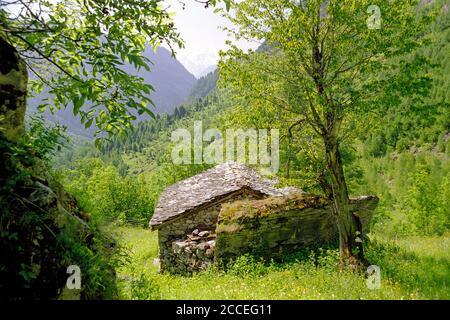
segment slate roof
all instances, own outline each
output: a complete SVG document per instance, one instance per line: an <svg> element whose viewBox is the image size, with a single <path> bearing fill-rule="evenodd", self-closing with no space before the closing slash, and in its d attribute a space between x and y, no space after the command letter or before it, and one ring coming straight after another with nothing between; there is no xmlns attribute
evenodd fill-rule
<svg viewBox="0 0 450 320"><path fill-rule="evenodd" d="M281 188L275 188L273 185L277 182L270 180L265 180L254 170L246 165L233 162L228 162L219 165L204 172L179 182L171 186L167 187L161 195L157 206L150 222L151 229L157 229L163 224L175 218L200 206L210 203L227 195L238 191L245 188L250 189L268 196L281 196L293 193L304 192L301 190L293 187Z"/></svg>

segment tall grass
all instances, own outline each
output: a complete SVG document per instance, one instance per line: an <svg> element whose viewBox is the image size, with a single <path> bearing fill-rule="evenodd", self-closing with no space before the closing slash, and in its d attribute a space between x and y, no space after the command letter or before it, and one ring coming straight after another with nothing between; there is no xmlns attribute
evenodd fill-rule
<svg viewBox="0 0 450 320"><path fill-rule="evenodd" d="M382 238L374 238L366 247L367 256L372 263L381 267L381 289L373 290L368 289L364 275L339 271L336 267L338 254L336 249L307 249L290 256L282 263L277 263L258 260L249 256L243 256L235 261L224 271L213 268L189 277L178 276L158 273L158 267L152 262L157 256L157 234L138 228L116 228L124 245L129 247L130 263L118 270L119 284L119 294L122 299L450 299L450 259L448 247L450 243L450 234L431 238L412 238L402 241L390 242Z"/></svg>

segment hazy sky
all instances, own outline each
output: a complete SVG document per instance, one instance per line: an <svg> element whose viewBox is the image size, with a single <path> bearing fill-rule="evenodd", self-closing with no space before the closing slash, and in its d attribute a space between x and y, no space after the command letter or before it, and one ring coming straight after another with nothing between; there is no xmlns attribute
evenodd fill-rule
<svg viewBox="0 0 450 320"><path fill-rule="evenodd" d="M182 0L186 5L184 11L182 4L176 0L166 0L170 5L169 11L175 13L174 22L185 43L185 48L177 51L177 59L182 62L187 69L196 76L199 76L204 70L212 65L217 64L219 58L218 51L226 48L225 42L227 39L227 33L218 27L223 26L232 27L231 23L226 19L215 13L213 8L204 8L204 5L198 3L193 0ZM240 42L239 46L244 49L257 47L257 43Z"/></svg>

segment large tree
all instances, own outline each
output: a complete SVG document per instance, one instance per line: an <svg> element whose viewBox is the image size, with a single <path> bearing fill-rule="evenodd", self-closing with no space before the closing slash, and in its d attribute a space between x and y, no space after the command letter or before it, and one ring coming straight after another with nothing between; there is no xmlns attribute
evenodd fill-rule
<svg viewBox="0 0 450 320"><path fill-rule="evenodd" d="M321 187L333 204L333 213L339 230L340 250L343 265L357 266L364 261L361 234L361 225L358 216L349 211L349 195L341 152L342 145L371 113L382 113L385 109L397 106L403 96L409 95L412 103L421 103L422 95L429 87L429 78L424 73L427 60L417 55L407 55L427 41L420 36L431 15L416 15L418 1L360 0L306 0L302 1L284 0L248 0L233 2L234 12L227 17L239 28L230 31L239 39L256 40L265 43L257 52L245 53L233 45L223 56L221 66L222 83L230 88L249 105L271 106L272 113L275 108L289 124L288 132L304 128L314 135L321 148L315 153L323 156L324 169L320 176Z"/></svg>

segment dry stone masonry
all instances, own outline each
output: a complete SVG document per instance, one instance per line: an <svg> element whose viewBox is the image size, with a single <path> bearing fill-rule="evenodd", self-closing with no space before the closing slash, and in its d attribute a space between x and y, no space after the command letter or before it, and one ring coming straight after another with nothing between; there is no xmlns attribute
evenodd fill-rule
<svg viewBox="0 0 450 320"><path fill-rule="evenodd" d="M208 266L214 262L216 235L211 231L200 231L196 228L193 232L187 235L186 239L181 239L172 241L172 250L174 254L177 268L180 273L189 273L192 271L198 271L205 270Z"/></svg>
<svg viewBox="0 0 450 320"><path fill-rule="evenodd" d="M331 213L330 202L323 197L307 194L289 196L250 201L241 201L223 206L219 218L217 229L217 244L215 260L224 262L246 253L250 253L254 255L272 258L281 258L286 254L305 246L338 242L338 232L336 223ZM372 213L378 202L378 197L359 197L351 200L350 211L361 220L363 235L368 232Z"/></svg>
<svg viewBox="0 0 450 320"><path fill-rule="evenodd" d="M219 213L223 203L246 199L257 199L250 193L244 191L235 193L217 203L213 203L208 207L188 213L162 225L158 230L158 237L160 264L160 271L165 272L186 274L199 269L197 267L187 268L185 263L180 263L181 260L186 261L186 254L181 259L179 256L181 252L175 252L173 242L181 242L188 240L188 236L193 234L197 228L199 232L206 231L215 231Z"/></svg>
<svg viewBox="0 0 450 320"><path fill-rule="evenodd" d="M306 193L296 188L274 188L275 181L264 180L252 169L244 165L232 162L219 165L198 175L179 182L165 189L161 196L150 224L151 230L158 230L159 257L160 271L178 274L188 274L205 269L212 263L226 261L248 252L256 254L263 252L267 256L272 257L292 251L309 244L332 241L337 238L336 224L332 216L329 202L324 198ZM352 200L351 209L361 221L364 234L368 229L372 213L378 201L377 197L363 197Z"/></svg>

